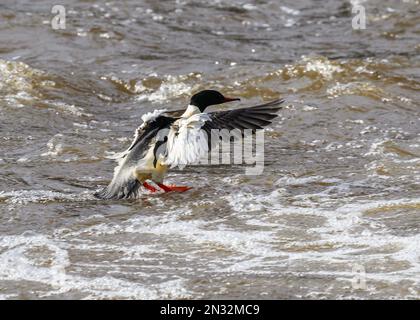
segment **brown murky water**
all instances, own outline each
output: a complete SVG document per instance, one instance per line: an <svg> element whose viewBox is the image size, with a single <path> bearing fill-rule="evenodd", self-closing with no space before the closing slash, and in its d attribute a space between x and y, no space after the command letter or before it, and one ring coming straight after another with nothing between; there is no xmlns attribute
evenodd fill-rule
<svg viewBox="0 0 420 320"><path fill-rule="evenodd" d="M215 1L61 1L67 11L66 30L53 30L50 25L52 1L3 1L0 8L0 297L6 299L50 298L397 298L420 299L420 112L419 105L420 73L419 1L357 1L366 7L368 29L355 31L351 27L352 15L350 1ZM217 88L226 94L240 96L244 106L281 96L287 98L286 107L265 136L265 171L260 177L245 176L243 166L199 166L169 173L168 181L195 186L185 194L146 194L138 201L97 201L91 194L110 180L115 163L108 157L126 148L143 113L158 108L178 109L186 104L191 93L204 88Z"/></svg>

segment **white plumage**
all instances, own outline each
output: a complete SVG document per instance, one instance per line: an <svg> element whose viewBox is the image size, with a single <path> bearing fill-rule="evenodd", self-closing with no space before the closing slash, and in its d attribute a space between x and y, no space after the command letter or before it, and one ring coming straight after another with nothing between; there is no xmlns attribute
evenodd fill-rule
<svg viewBox="0 0 420 320"><path fill-rule="evenodd" d="M182 170L186 165L198 163L199 159L206 155L209 151L208 148L207 135L205 131L201 129L205 122L210 120L209 114L203 113L198 113L187 117L182 117L173 123L169 131L166 149L167 150L165 158L163 160L163 164L167 165L173 168L177 166Z"/></svg>
<svg viewBox="0 0 420 320"><path fill-rule="evenodd" d="M166 109L158 109L151 112L149 112L142 115L141 118L143 122L143 124L139 127L143 127L148 123L154 120L159 116L166 112L168 110Z"/></svg>

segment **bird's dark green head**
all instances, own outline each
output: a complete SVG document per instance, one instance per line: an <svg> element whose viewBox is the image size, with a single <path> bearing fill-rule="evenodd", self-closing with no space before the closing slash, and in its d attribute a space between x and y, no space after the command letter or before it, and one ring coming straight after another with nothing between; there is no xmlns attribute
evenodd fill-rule
<svg viewBox="0 0 420 320"><path fill-rule="evenodd" d="M200 110L202 113L208 106L215 105L225 103L227 102L241 100L238 98L232 98L226 97L222 94L219 92L215 90L204 90L195 94L191 97L190 104L191 105L197 106Z"/></svg>

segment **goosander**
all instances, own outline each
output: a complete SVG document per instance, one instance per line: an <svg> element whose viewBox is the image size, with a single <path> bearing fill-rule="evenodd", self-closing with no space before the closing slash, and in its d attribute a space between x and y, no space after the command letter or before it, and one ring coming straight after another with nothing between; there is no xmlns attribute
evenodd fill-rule
<svg viewBox="0 0 420 320"><path fill-rule="evenodd" d="M189 104L185 110L168 111L164 109L147 113L142 116L143 123L136 129L134 139L129 148L117 156L118 164L114 171L113 179L108 186L94 195L99 199L124 199L135 198L140 194L142 186L152 192L156 192L159 188L165 192L175 191L182 192L189 190L188 186L173 186L163 184L164 177L168 169L177 166L181 168L186 165L197 163L200 158L206 155L213 145L210 143L211 131L215 129L239 130L250 129L255 130L271 124L271 120L277 116L276 112L282 107L278 106L285 100L279 99L256 106L231 110L205 113L206 108L210 106L240 100L239 98L229 98L214 90L205 90L197 93L192 96Z"/></svg>

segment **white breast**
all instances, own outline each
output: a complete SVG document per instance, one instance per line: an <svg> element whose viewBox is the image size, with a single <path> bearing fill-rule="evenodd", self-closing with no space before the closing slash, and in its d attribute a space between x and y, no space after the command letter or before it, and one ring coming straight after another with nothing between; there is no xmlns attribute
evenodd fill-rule
<svg viewBox="0 0 420 320"><path fill-rule="evenodd" d="M183 118L188 118L192 116L192 115L199 114L201 113L200 109L196 106L192 105L188 105L187 109L186 110L181 116Z"/></svg>
<svg viewBox="0 0 420 320"><path fill-rule="evenodd" d="M208 114L199 112L187 117L182 117L179 119L172 125L168 135L166 158L164 160L164 164L173 167L177 166L182 169L185 165L198 163L201 157L207 154L208 148L207 135L205 131L201 129L205 122L211 120ZM195 111L192 107L190 111L194 112Z"/></svg>

